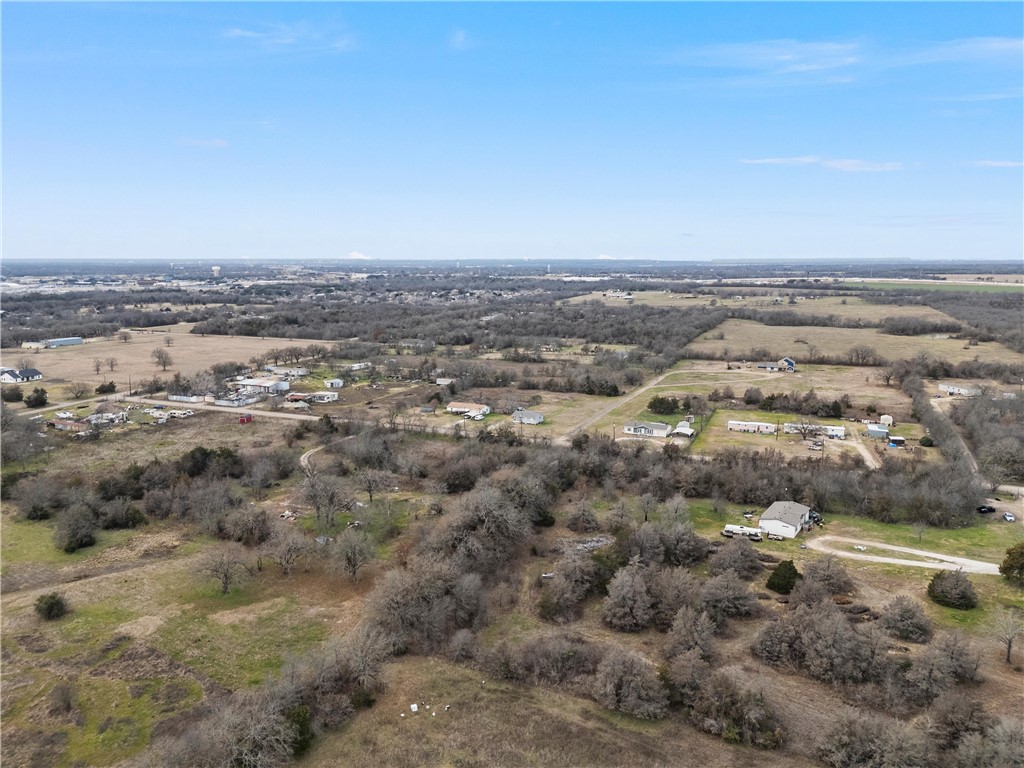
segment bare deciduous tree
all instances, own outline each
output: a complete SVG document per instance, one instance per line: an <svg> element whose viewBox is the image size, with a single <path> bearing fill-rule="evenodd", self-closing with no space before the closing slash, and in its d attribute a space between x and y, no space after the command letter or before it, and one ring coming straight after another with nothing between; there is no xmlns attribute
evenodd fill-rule
<svg viewBox="0 0 1024 768"><path fill-rule="evenodd" d="M118 334L118 338L124 343L128 343L131 339L131 333L127 331L123 331Z"/></svg>
<svg viewBox="0 0 1024 768"><path fill-rule="evenodd" d="M310 550L310 542L305 536L291 528L280 527L271 539L266 544L266 553L268 558L279 566L285 576L290 575L296 565Z"/></svg>
<svg viewBox="0 0 1024 768"><path fill-rule="evenodd" d="M359 571L365 566L372 561L375 555L375 547L369 537L364 533L353 528L344 531L338 538L333 553L338 562L348 573L353 581L357 580Z"/></svg>
<svg viewBox="0 0 1024 768"><path fill-rule="evenodd" d="M750 580L757 576L763 568L757 552L747 538L734 538L721 547L709 560L709 572L713 575L719 575L731 569L743 579Z"/></svg>
<svg viewBox="0 0 1024 768"><path fill-rule="evenodd" d="M113 357L108 357L104 361L110 372L113 372L117 367L119 363L118 359Z"/></svg>
<svg viewBox="0 0 1024 768"><path fill-rule="evenodd" d="M81 399L91 390L91 386L87 384L79 382L72 382L68 387L68 392L71 398L76 399Z"/></svg>
<svg viewBox="0 0 1024 768"><path fill-rule="evenodd" d="M610 626L621 631L632 632L639 631L650 625L654 615L654 599L649 592L643 566L639 560L635 558L631 563L617 572L608 586L608 595L604 602L604 620Z"/></svg>
<svg viewBox="0 0 1024 768"><path fill-rule="evenodd" d="M995 612L990 621L990 630L993 637L1006 647L1006 662L1011 664L1011 656L1013 644L1016 638L1024 633L1024 616L1019 610L1012 607L1001 607Z"/></svg>
<svg viewBox="0 0 1024 768"><path fill-rule="evenodd" d="M103 366L103 362L100 358L96 358L92 360L92 365L94 372L98 375L101 371Z"/></svg>
<svg viewBox="0 0 1024 768"><path fill-rule="evenodd" d="M667 694L652 663L641 656L630 651L616 649L607 653L597 668L594 681L594 697L601 704L610 709L618 710L642 719L660 719L666 714L668 701Z"/></svg>
<svg viewBox="0 0 1024 768"><path fill-rule="evenodd" d="M173 360L170 354L164 349L155 349L150 353L156 365L161 366L162 370L166 370L169 366L173 364Z"/></svg>
<svg viewBox="0 0 1024 768"><path fill-rule="evenodd" d="M312 471L308 476L303 486L303 495L307 502L313 506L316 517L318 530L326 533L335 523L337 514L341 511L351 509L353 505L353 501L344 490L340 483L334 478Z"/></svg>
<svg viewBox="0 0 1024 768"><path fill-rule="evenodd" d="M368 495L369 500L372 504L374 494L391 486L394 481L393 475L389 472L383 470L371 469L363 469L357 475L357 480L360 486Z"/></svg>
<svg viewBox="0 0 1024 768"><path fill-rule="evenodd" d="M200 572L204 573L218 580L221 586L222 594L227 595L230 588L246 571L244 560L241 553L236 546L222 546L204 556L199 565Z"/></svg>

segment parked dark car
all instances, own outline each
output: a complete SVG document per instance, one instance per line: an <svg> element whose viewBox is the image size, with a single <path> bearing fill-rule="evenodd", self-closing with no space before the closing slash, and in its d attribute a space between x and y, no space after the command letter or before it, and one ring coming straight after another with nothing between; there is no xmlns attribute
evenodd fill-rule
<svg viewBox="0 0 1024 768"><path fill-rule="evenodd" d="M996 512L994 506L988 505L984 505L977 507L977 512L980 514L990 514Z"/></svg>

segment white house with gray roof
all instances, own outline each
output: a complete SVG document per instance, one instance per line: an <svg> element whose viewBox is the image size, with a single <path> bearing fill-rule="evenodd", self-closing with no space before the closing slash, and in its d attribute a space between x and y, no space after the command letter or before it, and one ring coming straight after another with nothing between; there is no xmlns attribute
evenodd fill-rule
<svg viewBox="0 0 1024 768"><path fill-rule="evenodd" d="M759 527L765 533L794 539L810 520L810 508L805 505L790 501L776 501L762 514L759 520Z"/></svg>
<svg viewBox="0 0 1024 768"><path fill-rule="evenodd" d="M625 434L653 437L667 437L672 430L671 426L667 424L658 422L644 422L632 421L626 423L623 428Z"/></svg>
<svg viewBox="0 0 1024 768"><path fill-rule="evenodd" d="M541 424L544 420L544 416L540 412L528 410L517 410L512 415L512 422L529 425L536 425Z"/></svg>

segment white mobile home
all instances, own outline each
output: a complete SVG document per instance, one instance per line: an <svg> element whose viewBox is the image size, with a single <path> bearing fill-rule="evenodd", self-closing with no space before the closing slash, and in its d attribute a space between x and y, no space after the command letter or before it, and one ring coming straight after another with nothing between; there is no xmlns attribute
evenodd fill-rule
<svg viewBox="0 0 1024 768"><path fill-rule="evenodd" d="M736 421L729 420L727 426L729 431L735 431L760 434L775 434L777 430L776 424L760 422Z"/></svg>
<svg viewBox="0 0 1024 768"><path fill-rule="evenodd" d="M955 395L971 397L980 395L983 391L979 388L975 387L964 387L946 384L939 384L938 386L939 390L948 394L949 395Z"/></svg>
<svg viewBox="0 0 1024 768"><path fill-rule="evenodd" d="M485 415L491 412L489 406L483 404L467 402L450 402L446 408L447 412L455 414L478 414Z"/></svg>
<svg viewBox="0 0 1024 768"><path fill-rule="evenodd" d="M290 388L289 382L283 380L270 378L244 378L234 383L240 391L268 394L277 394L283 392L287 392Z"/></svg>

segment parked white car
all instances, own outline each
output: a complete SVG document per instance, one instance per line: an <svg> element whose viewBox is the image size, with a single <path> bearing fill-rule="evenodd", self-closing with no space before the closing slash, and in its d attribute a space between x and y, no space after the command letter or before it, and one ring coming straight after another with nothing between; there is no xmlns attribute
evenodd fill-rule
<svg viewBox="0 0 1024 768"><path fill-rule="evenodd" d="M1016 522L1016 517L1012 513L1008 512L1003 512L1003 519L1007 522Z"/></svg>

